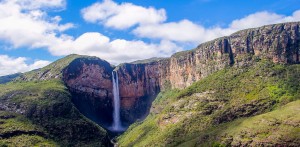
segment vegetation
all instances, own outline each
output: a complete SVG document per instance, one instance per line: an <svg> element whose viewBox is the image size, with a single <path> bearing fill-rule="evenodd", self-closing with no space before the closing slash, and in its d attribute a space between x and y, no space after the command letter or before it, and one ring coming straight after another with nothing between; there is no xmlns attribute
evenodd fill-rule
<svg viewBox="0 0 300 147"><path fill-rule="evenodd" d="M0 79L0 84L4 84L9 82L21 75L21 73L15 73L17 74L13 74L5 76L1 76Z"/></svg>
<svg viewBox="0 0 300 147"><path fill-rule="evenodd" d="M14 80L18 82L23 81L32 81L47 80L61 78L62 76L63 69L65 69L70 63L76 59L81 58L90 59L94 59L96 58L100 60L100 59L96 57L87 56L72 54L58 60L43 68L35 70L25 73Z"/></svg>
<svg viewBox="0 0 300 147"><path fill-rule="evenodd" d="M0 142L2 146L22 146L21 143L28 146L37 145L56 146L54 145L65 146L102 146L109 142L106 131L83 116L75 107L72 103L70 95L63 83L59 80L48 80L46 81L18 82L9 83L4 85L0 85L0 108L5 108L6 112L1 112L1 116L8 119L4 120L0 120Z"/></svg>
<svg viewBox="0 0 300 147"><path fill-rule="evenodd" d="M166 59L167 58L162 58L155 57L151 58L143 60L139 60L132 62L129 63L131 64L145 64L155 62Z"/></svg>
<svg viewBox="0 0 300 147"><path fill-rule="evenodd" d="M189 87L183 90L175 90L162 92L154 102L149 116L142 122L138 122L134 124L121 136L118 139L120 146L249 146L274 145L278 144L285 145L295 145L300 144L299 135L300 125L300 117L298 113L300 105L300 65L285 65L275 64L264 60L258 62L248 67L241 68L235 67L229 67L213 74L206 78L195 83Z"/></svg>
<svg viewBox="0 0 300 147"><path fill-rule="evenodd" d="M39 126L33 124L30 120L23 116L15 113L11 113L2 111L0 111L0 137L3 139L0 139L0 145L1 147L10 146L59 146L53 140L47 139L47 133L44 129Z"/></svg>

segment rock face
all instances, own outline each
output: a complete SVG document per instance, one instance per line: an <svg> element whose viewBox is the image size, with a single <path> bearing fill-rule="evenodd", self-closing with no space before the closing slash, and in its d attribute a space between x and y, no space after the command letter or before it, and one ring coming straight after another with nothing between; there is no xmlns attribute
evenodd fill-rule
<svg viewBox="0 0 300 147"><path fill-rule="evenodd" d="M164 71L165 66L167 68L169 63L168 60L162 60L159 62L153 62L142 64L125 64L116 69L118 72L121 103L121 116L122 122L126 122L128 125L132 123L137 119L141 119L145 117L149 112L152 102L157 95L161 90L162 85L161 84L168 74L168 73Z"/></svg>
<svg viewBox="0 0 300 147"><path fill-rule="evenodd" d="M199 45L196 49L189 51L177 53L170 58L170 67L165 69L171 71L164 71L171 74L167 77L171 84L172 88L184 88L216 71L220 70L227 66L245 66L250 62L259 59L269 59L276 63L290 64L299 63L300 49L300 37L299 22L295 23L289 23L265 26L260 28L250 29L235 33L230 36L221 38Z"/></svg>
<svg viewBox="0 0 300 147"><path fill-rule="evenodd" d="M63 78L66 84L74 94L74 102L84 114L93 120L101 124L108 125L112 122L112 87L111 74L112 70L118 71L121 102L121 118L124 126L126 126L147 115L152 102L158 93L162 90L169 88L177 88L181 89L191 85L194 82L200 80L214 72L229 66L250 66L252 62L259 60L270 60L275 63L288 64L294 64L299 63L300 51L300 38L299 21L293 23L289 23L270 25L258 28L245 30L237 32L229 36L221 38L199 45L196 49L177 53L166 59L160 59L148 62L139 62L123 64L114 69L107 62L100 60L75 60L65 69Z"/></svg>
<svg viewBox="0 0 300 147"><path fill-rule="evenodd" d="M156 85L160 85L160 89L167 88L164 86L170 86L173 88L177 88L182 89L218 70L222 69L227 66L244 66L253 61L263 59L271 60L276 63L289 64L299 63L300 51L300 37L299 22L295 22L293 23L288 23L264 26L259 28L251 29L240 31L229 36L216 39L212 41L199 45L196 49L177 53L168 59L155 61L150 64L142 64L147 67L146 69L149 77L159 77L158 84ZM136 68L128 68L128 73L137 72ZM125 64L118 69L122 70L129 66ZM135 78L145 74L140 72L140 75L133 75ZM131 67L138 66L142 66L138 64L136 65L131 65ZM166 85L166 83L170 83L170 85ZM148 89L150 92L152 89Z"/></svg>
<svg viewBox="0 0 300 147"><path fill-rule="evenodd" d="M98 58L79 58L71 62L69 66L63 71L63 80L68 88L72 95L72 101L76 106L85 116L107 128L112 122L112 113L113 109L112 102L112 86L111 73L113 69L108 62L101 60Z"/></svg>

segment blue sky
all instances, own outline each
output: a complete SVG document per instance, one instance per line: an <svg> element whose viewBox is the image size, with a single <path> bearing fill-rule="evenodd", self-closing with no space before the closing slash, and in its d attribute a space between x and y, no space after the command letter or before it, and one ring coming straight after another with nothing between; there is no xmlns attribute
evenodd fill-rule
<svg viewBox="0 0 300 147"><path fill-rule="evenodd" d="M96 56L115 64L154 57L167 57L176 52L193 48L199 44L222 36L229 35L234 32L243 29L262 26L262 25L300 20L300 9L299 0L233 0L229 1L221 0L131 0L124 1L120 0L25 0L0 0L0 76L10 74L17 72L25 72L33 69L42 67L60 58L72 53Z"/></svg>

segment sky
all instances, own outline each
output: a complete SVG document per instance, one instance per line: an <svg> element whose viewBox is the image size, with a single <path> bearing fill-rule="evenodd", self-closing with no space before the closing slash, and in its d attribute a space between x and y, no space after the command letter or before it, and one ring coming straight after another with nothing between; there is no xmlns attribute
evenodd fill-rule
<svg viewBox="0 0 300 147"><path fill-rule="evenodd" d="M24 72L43 67L58 59L70 54L77 54L95 56L99 57L115 65L122 63L154 57L168 57L176 52L191 49L204 42L220 37L229 35L239 30L271 24L296 21L300 21L300 0L294 0L186 0L129 0L125 1L121 0L0 0L0 76L11 74L19 72Z"/></svg>

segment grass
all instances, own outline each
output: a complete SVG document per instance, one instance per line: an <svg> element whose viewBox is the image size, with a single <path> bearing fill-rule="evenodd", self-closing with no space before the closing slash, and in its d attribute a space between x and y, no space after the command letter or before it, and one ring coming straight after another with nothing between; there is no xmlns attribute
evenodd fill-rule
<svg viewBox="0 0 300 147"><path fill-rule="evenodd" d="M194 145L203 146L206 144L212 145L218 140L221 145L225 145L240 146L259 146L262 142L269 145L280 144L284 145L297 146L300 140L299 138L300 134L300 125L299 127L300 119L300 114L298 113L300 109L300 100L289 103L287 105L280 107L276 110L263 114L248 118L243 118L235 120L235 121L223 124L217 127L215 127L204 133L210 137L206 139L206 143L202 142L198 140ZM228 140L231 140L231 144L228 144ZM198 136L199 139L203 136Z"/></svg>
<svg viewBox="0 0 300 147"><path fill-rule="evenodd" d="M0 146L52 146L58 146L54 141L49 139L45 138L45 136L40 136L37 134L47 134L45 130L39 126L34 124L30 120L23 116L15 113L0 111L0 136L2 136L2 139L0 139ZM23 132L21 133L17 134L19 133L17 132Z"/></svg>
<svg viewBox="0 0 300 147"><path fill-rule="evenodd" d="M14 80L15 81L19 82L22 81L37 81L46 80L57 79L62 78L62 72L70 63L76 59L81 58L92 59L96 59L94 58L100 59L96 57L72 54L65 57L54 62L47 66L40 69L35 70L28 72L25 73Z"/></svg>
<svg viewBox="0 0 300 147"><path fill-rule="evenodd" d="M262 60L249 67L242 68L230 67L215 73L202 80L196 82L186 89L167 91L161 93L154 102L150 114L143 122L139 122L131 126L129 130L122 135L118 139L120 146L211 146L234 145L250 145L251 141L254 145L265 144L263 145L288 144L285 140L291 139L290 144L296 143L300 143L296 138L299 126L285 126L287 125L273 126L268 129L268 125L263 123L256 130L249 126L255 127L258 120L265 116L273 117L282 121L286 119L288 114L296 112L295 107L299 106L299 102L292 104L287 104L300 99L300 65L281 65ZM293 119L293 124L299 120L299 115L291 115L288 119ZM271 136L273 141L268 143L269 137L272 132L276 132L275 136ZM260 128L266 128L267 130L257 134ZM289 107L281 110L281 106ZM282 117L279 115L283 110ZM251 129L246 129L248 125ZM285 139L281 138L286 135ZM265 121L269 122L269 118ZM280 137L276 136L277 133Z"/></svg>
<svg viewBox="0 0 300 147"><path fill-rule="evenodd" d="M16 78L17 77L21 75L21 73L17 73L13 74L4 76L0 76L0 84L4 84L9 82Z"/></svg>
<svg viewBox="0 0 300 147"><path fill-rule="evenodd" d="M22 82L12 82L4 85L0 85L0 105L8 110L4 113L17 113L27 117L18 117L18 119L10 119L6 120L2 127L1 131L8 132L14 130L21 132L21 135L27 135L24 141L28 143L35 140L44 140L41 138L45 137L55 141L55 143L61 146L100 146L108 142L106 131L83 116L75 107L71 101L71 96L67 89L61 81L57 79L57 80ZM18 136L12 136L8 138L0 139L1 142L12 144L18 143L13 140L19 140ZM42 132L42 136L31 135L34 131ZM25 132L31 132L29 134Z"/></svg>
<svg viewBox="0 0 300 147"><path fill-rule="evenodd" d="M19 136L13 137L9 139L6 139L0 140L0 146L3 147L22 147L26 146L41 147L58 147L59 145L55 143L56 142L44 138L39 136L33 135L21 135Z"/></svg>

